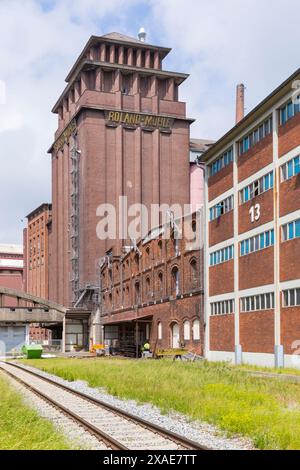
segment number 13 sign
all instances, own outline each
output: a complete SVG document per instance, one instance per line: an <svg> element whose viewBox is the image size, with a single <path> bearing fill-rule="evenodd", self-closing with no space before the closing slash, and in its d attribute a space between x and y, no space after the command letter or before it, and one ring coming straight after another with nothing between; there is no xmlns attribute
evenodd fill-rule
<svg viewBox="0 0 300 470"><path fill-rule="evenodd" d="M251 207L249 212L251 219L251 223L253 223L259 220L261 216L261 208L260 204L256 204L256 205Z"/></svg>

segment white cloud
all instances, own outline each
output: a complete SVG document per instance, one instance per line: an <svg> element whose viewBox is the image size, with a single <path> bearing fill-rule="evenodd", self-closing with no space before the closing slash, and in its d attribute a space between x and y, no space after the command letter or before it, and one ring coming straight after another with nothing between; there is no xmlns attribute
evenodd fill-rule
<svg viewBox="0 0 300 470"><path fill-rule="evenodd" d="M247 112L251 109L280 83L300 66L298 47L300 40L300 31L297 11L299 6L299 0L209 0L184 0L152 0L156 26L165 42L174 48L173 57L170 63L177 64L191 73L191 77L183 88L182 97L187 100L190 115L199 119L193 130L193 134L215 138L219 137L234 124L234 113L235 87L237 83L245 82L247 87Z"/></svg>
<svg viewBox="0 0 300 470"><path fill-rule="evenodd" d="M56 125L56 117L51 114L50 110L63 89L66 75L91 34L102 34L115 30L133 35L143 23L149 33L149 41L174 48L166 62L166 68L187 72L192 75L182 87L181 97L188 102L188 115L198 119L191 133L197 137L218 138L234 124L235 87L238 82L245 81L247 88L247 107L248 111L299 66L298 45L300 38L297 15L299 0L193 0L57 0L49 11L43 11L38 0L0 0L0 79L6 83L6 104L0 106L0 242L19 242L21 238L22 219L28 212L41 203L50 199L50 159L46 152L52 141Z"/></svg>
<svg viewBox="0 0 300 470"><path fill-rule="evenodd" d="M44 11L37 0L0 0L0 80L6 83L6 102L0 106L0 242L20 242L22 238L22 219L35 207L42 203L50 200L51 177L50 172L50 157L46 152L52 142L57 120L50 110L65 86L64 80L69 70L87 41L92 34L102 34L109 32L111 20L116 21L115 12L120 12L117 16L122 24L125 20L127 9L133 6L138 0L59 0L50 11Z"/></svg>

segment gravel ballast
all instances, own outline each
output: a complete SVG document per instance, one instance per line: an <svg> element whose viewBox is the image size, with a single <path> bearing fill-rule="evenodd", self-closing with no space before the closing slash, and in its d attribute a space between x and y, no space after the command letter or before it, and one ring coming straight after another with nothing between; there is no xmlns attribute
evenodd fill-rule
<svg viewBox="0 0 300 470"><path fill-rule="evenodd" d="M125 400L111 395L101 388L91 388L85 381L79 381L69 382L59 377L28 366L21 365L26 369L36 372L38 371L40 375L51 379L56 382L67 386L76 391L87 394L93 398L103 401L108 404L144 419L194 441L198 442L202 445L217 450L255 450L251 440L241 437L227 437L226 434L215 426L199 421L192 421L182 414L171 412L164 416L159 409L151 404L140 404L133 400Z"/></svg>
<svg viewBox="0 0 300 470"><path fill-rule="evenodd" d="M43 418L49 420L54 426L56 430L66 437L66 440L72 450L108 450L108 448L105 444L100 442L98 439L86 431L80 426L57 409L38 396L23 385L4 373L3 375L5 378L16 391L22 395L24 404L33 409Z"/></svg>

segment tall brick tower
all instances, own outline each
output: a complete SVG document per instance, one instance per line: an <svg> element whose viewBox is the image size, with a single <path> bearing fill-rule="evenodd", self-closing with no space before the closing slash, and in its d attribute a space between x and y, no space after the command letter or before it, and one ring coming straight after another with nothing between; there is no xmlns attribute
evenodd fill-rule
<svg viewBox="0 0 300 470"><path fill-rule="evenodd" d="M52 111L58 115L58 128L55 135L55 141L49 151L52 155L52 224L50 240L50 258L49 295L51 299L67 306L74 304L87 285L97 286L97 264L100 258L111 249L121 252L122 240L115 241L98 239L96 229L99 218L96 214L98 206L106 202L118 208L119 196L127 196L128 204L143 203L148 207L152 204L189 204L189 144L191 119L187 119L185 103L178 101L178 87L189 75L162 70L162 61L171 49L150 45L143 41L115 33L100 37L92 36L66 78L67 85Z"/></svg>

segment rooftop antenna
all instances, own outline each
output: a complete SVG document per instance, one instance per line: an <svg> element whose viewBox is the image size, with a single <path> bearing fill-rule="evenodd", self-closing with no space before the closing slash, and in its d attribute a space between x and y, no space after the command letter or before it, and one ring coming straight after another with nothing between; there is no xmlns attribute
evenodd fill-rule
<svg viewBox="0 0 300 470"><path fill-rule="evenodd" d="M138 37L141 42L145 42L146 40L147 34L144 28L145 27L141 27L138 34Z"/></svg>

